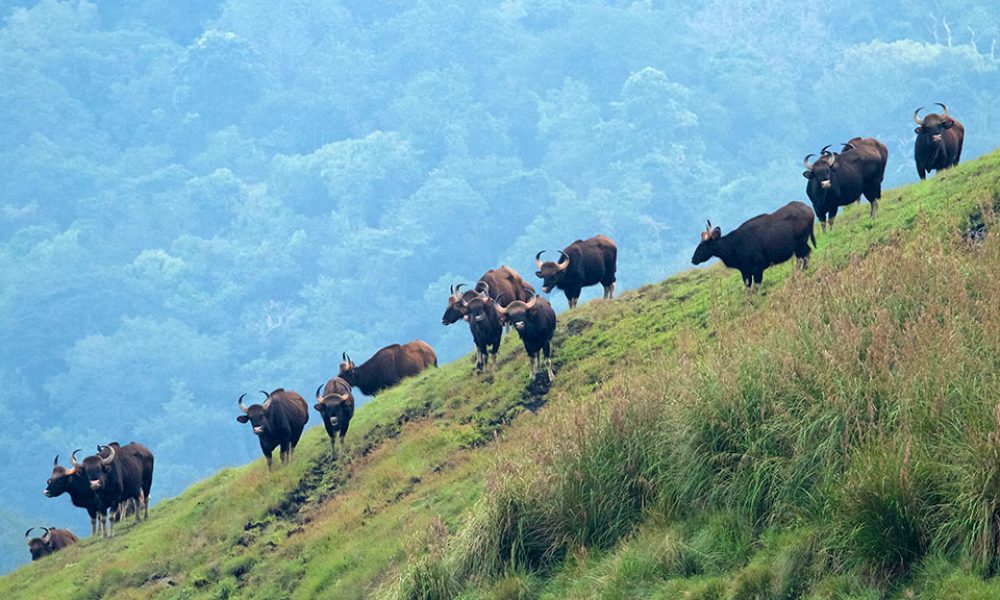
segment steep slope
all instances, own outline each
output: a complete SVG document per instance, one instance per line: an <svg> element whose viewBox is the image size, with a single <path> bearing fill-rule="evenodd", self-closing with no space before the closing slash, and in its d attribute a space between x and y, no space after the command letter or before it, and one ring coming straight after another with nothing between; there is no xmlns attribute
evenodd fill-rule
<svg viewBox="0 0 1000 600"><path fill-rule="evenodd" d="M875 464L940 482L932 497L905 488L898 497L919 496L919 511L965 493L970 515L980 506L968 491L945 489L962 478L923 473L953 472L962 464L929 460L939 452L966 448L933 444L923 434L928 420L942 416L920 389L955 389L946 398L963 409L948 414L948 430L981 433L996 425L984 399L994 382L1000 343L981 299L995 297L997 246L991 238L973 248L958 235L974 213L989 224L1000 199L1000 154L992 154L921 184L886 193L878 221L868 221L867 210L849 210L832 234L822 237L810 272L791 276L789 264L768 271L763 291L747 297L735 273L718 268L691 271L622 295L615 303L593 302L561 316L556 348L557 376L550 390L528 379L527 361L515 336L505 341L496 373L477 378L469 361L456 361L406 382L357 411L344 455L333 462L321 427L308 431L291 466L267 473L262 461L221 472L156 507L147 523L125 527L115 540L90 540L0 578L0 598L317 598L359 598L377 594L408 597L735 597L790 597L806 591L823 598L900 592L899 582L924 581L927 586L993 570L994 553L973 551L994 538L973 535L974 519L936 515L933 528L904 511L887 511ZM890 368L829 378L816 365L860 362L845 355L844 335L878 335L895 344L903 330L920 341L905 365L927 362L926 376L915 370L902 377ZM850 549L864 547L865 515L895 514L917 533L900 543L902 558L857 555ZM963 347L970 332L932 326L957 322L976 325L982 337L976 353L935 354L917 349ZM878 313L898 329L859 328L849 317ZM843 480L871 504L832 503ZM900 389L913 398L906 409L920 418L899 418ZM843 399L841 412L811 412L809 407ZM830 425L814 432L791 430L809 421ZM931 279L937 268L962 279ZM947 378L941 364L958 369L961 376ZM820 519L845 526L827 531ZM942 302L955 313L932 312ZM774 381L789 382L774 397ZM761 435L773 420L775 435Z"/></svg>
<svg viewBox="0 0 1000 600"><path fill-rule="evenodd" d="M814 272L775 282L764 293L734 304L720 291L705 323L680 322L677 345L658 356L634 355L588 399L554 404L530 426L518 423L506 437L514 451L503 453L486 480L488 490L455 534L428 538L428 553L415 554L388 595L397 597L688 598L1000 598L1000 584L992 579L1000 563L1000 405L996 396L1000 375L1000 248L987 232L1000 205L1000 165L995 154L928 182L886 194L889 211L874 223L854 209L822 243ZM706 290L733 283L704 280Z"/></svg>

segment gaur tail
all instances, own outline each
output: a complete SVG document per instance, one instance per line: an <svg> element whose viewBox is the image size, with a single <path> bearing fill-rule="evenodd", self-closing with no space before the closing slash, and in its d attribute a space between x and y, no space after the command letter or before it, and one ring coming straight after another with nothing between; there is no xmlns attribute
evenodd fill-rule
<svg viewBox="0 0 1000 600"><path fill-rule="evenodd" d="M816 249L817 247L816 239L814 233L814 225L811 225L810 230L810 235L809 237L812 243L813 248Z"/></svg>

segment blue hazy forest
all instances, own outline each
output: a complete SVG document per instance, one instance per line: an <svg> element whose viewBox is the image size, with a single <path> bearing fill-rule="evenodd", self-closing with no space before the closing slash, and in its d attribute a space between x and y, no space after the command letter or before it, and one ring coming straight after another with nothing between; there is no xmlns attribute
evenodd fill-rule
<svg viewBox="0 0 1000 600"><path fill-rule="evenodd" d="M468 327L440 325L449 286L505 263L535 284L533 255L602 232L619 243L619 290L634 288L686 268L706 218L728 231L751 216L805 196L802 156L856 135L874 135L890 148L886 187L914 180L912 110L942 100L967 128L964 158L976 157L1000 141L1000 7L980 0L804 3L760 0L712 0L703 2L526 0L480 1L45 0L0 2L0 383L1 569L28 561L21 535L28 525L59 525L89 535L89 520L66 499L41 496L54 457L113 440L146 443L157 455L154 502L225 466L245 463L261 454L249 430L235 421L240 393L285 386L306 396L335 372L343 350L360 360L385 344L423 338L448 362L470 351Z"/></svg>

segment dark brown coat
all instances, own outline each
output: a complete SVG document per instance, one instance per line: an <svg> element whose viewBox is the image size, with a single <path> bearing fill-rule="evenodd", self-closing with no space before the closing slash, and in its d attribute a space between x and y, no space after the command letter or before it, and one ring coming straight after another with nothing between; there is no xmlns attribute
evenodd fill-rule
<svg viewBox="0 0 1000 600"><path fill-rule="evenodd" d="M25 533L25 538L33 561L37 560L54 552L67 547L79 541L77 536L70 531L65 529L40 527L44 532L41 537L30 537L30 533L35 527L31 527Z"/></svg>
<svg viewBox="0 0 1000 600"><path fill-rule="evenodd" d="M468 290L463 293L460 288L466 284L459 284L451 288L447 307L442 319L443 325L449 325L467 316L466 303L479 295L479 292L484 292L495 301L504 296L504 303L514 300L526 300L536 293L534 288L521 277L517 272L506 265L502 265L498 268L489 270L481 276L472 290Z"/></svg>
<svg viewBox="0 0 1000 600"><path fill-rule="evenodd" d="M269 471L272 466L272 453L275 448L279 448L279 456L282 463L288 463L291 459L309 415L307 404L299 394L291 390L279 388L269 394L264 391L259 392L265 396L264 404L253 404L248 407L244 405L242 401L246 394L240 396L238 404L243 413L236 418L239 423L251 423L253 432L258 438L262 452L266 458Z"/></svg>
<svg viewBox="0 0 1000 600"><path fill-rule="evenodd" d="M395 344L382 348L360 366L356 366L346 352L342 354L343 361L340 366L339 377L366 395L372 396L387 388L394 386L404 378L415 375L431 366L437 366L437 358L432 347L422 340L415 340L406 344Z"/></svg>
<svg viewBox="0 0 1000 600"><path fill-rule="evenodd" d="M942 114L933 113L926 115L923 119L919 118L918 114L922 108L915 110L913 118L917 125L915 132L917 136L915 143L914 154L918 175L922 181L929 171L946 169L959 164L964 142L964 126L948 114L947 106L942 103L937 103L943 110Z"/></svg>
<svg viewBox="0 0 1000 600"><path fill-rule="evenodd" d="M339 377L335 377L318 387L316 393L316 403L314 407L320 414L327 432L330 439L333 456L337 456L336 440L338 436L342 445L354 413L355 404L351 386L346 381Z"/></svg>
<svg viewBox="0 0 1000 600"><path fill-rule="evenodd" d="M727 267L740 270L745 285L749 288L755 283L761 284L764 270L770 266L786 261L794 255L801 259L805 268L810 251L809 240L815 247L815 238L813 234L813 211L802 202L793 201L773 213L760 215L747 221L734 231L723 236L719 227L712 228L710 222L706 231L702 232L701 242L696 249L692 259L693 264L701 264L714 256L720 258Z"/></svg>
<svg viewBox="0 0 1000 600"><path fill-rule="evenodd" d="M106 533L106 511L102 512L100 501L96 493L89 485L81 473L79 473L76 466L69 468L59 465L59 455L56 455L50 477L43 492L46 497L53 498L66 494L70 497L72 504L87 511L92 525L92 535L102 534ZM81 450L76 450L70 461L76 465L75 454Z"/></svg>
<svg viewBox="0 0 1000 600"><path fill-rule="evenodd" d="M807 194L824 231L828 223L832 227L839 208L859 200L863 194L870 204L870 217L876 217L888 155L886 146L874 138L856 137L844 145L841 153L823 151L819 159L810 164L807 160L813 155L808 155L803 162L806 169L802 174L807 180Z"/></svg>
<svg viewBox="0 0 1000 600"><path fill-rule="evenodd" d="M501 324L509 324L516 330L529 357L532 377L536 376L542 370L542 357L546 363L546 371L550 382L553 377L551 365L551 343L557 324L556 314L547 300L534 295L527 302L515 301L504 307L498 305L494 307L500 319Z"/></svg>
<svg viewBox="0 0 1000 600"><path fill-rule="evenodd" d="M599 283L604 287L604 299L612 299L614 294L617 264L617 247L611 239L602 234L585 240L577 240L562 250L559 262L547 261L542 263L541 255L544 251L537 252L535 259L538 270L535 275L543 280L542 291L548 293L557 288L563 290L571 308L576 307L582 288Z"/></svg>

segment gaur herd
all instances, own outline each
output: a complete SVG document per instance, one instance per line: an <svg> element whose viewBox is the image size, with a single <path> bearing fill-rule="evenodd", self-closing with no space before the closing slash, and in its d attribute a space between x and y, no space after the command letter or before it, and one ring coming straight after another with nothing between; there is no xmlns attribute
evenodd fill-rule
<svg viewBox="0 0 1000 600"><path fill-rule="evenodd" d="M727 235L709 222L691 259L695 265L717 256L728 267L740 270L746 289L761 283L764 270L770 266L783 262L795 255L804 269L811 251L808 241L815 247L813 219L818 219L822 231L832 230L839 208L859 201L863 194L870 204L870 218L876 218L889 151L882 142L870 137L856 137L842 144L839 152L830 151L831 144L823 147L814 161L809 161L817 154L807 154L803 161L807 183L806 192L813 209L800 202L791 202L773 213L755 216ZM964 140L964 126L949 114L946 104L936 102L943 112L926 114L922 119L918 116L923 107L917 109L912 117L917 124L914 154L918 176L924 180L928 171L945 169L958 164Z"/></svg>
<svg viewBox="0 0 1000 600"><path fill-rule="evenodd" d="M739 270L747 290L761 283L765 269L796 257L804 270L815 241L813 222L815 217L823 231L832 230L839 208L866 198L870 204L870 218L876 218L888 153L885 144L871 137L855 137L831 152L829 145L803 159L807 195L813 208L794 200L772 213L755 216L727 234L709 221L691 260L697 265L717 256L727 267ZM445 326L463 320L468 323L474 344L476 371L481 373L494 366L504 331L514 327L529 358L531 376L552 379L551 343L558 319L550 303L512 268L504 265L484 272L473 287L460 283L451 287L442 321ZM135 442L122 446L113 442L97 447L96 452L78 461L76 449L70 455L70 468L60 465L57 454L43 494L49 498L68 495L73 505L88 511L92 535L113 536L114 526L132 509L136 522L148 517L154 462L152 451ZM359 366L344 351L337 375L318 387L313 409L319 413L330 439L332 455L337 456L337 439L342 445L355 410L354 387L370 397L438 363L435 352L426 342L416 340L384 347ZM617 265L617 245L603 234L584 240L576 240L558 252L558 261L541 261L544 250L534 255L542 292L547 293L562 289L571 309L576 307L583 287L602 284L604 300L614 299ZM289 463L309 417L308 405L297 392L281 388L262 392L262 403L244 404L245 393L239 396L237 422L249 423L271 470L273 450L278 449L281 463ZM928 171L946 169L959 163L964 139L964 126L949 114L946 104L937 103L943 112L918 116L923 106L912 115L917 125L914 154L918 176L924 180ZM52 527L31 528L24 533L33 561L79 541L71 531ZM30 536L36 528L43 532L39 538Z"/></svg>

